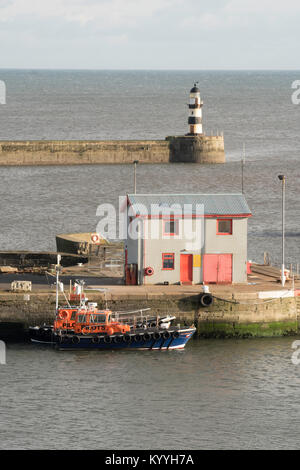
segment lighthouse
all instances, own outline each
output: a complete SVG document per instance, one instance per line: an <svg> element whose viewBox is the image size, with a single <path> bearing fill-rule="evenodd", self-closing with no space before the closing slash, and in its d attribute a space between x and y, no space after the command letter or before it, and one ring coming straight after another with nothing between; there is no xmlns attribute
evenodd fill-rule
<svg viewBox="0 0 300 470"><path fill-rule="evenodd" d="M190 92L189 113L188 123L189 125L189 135L203 135L202 114L202 109L203 103L200 96L200 90L196 82Z"/></svg>

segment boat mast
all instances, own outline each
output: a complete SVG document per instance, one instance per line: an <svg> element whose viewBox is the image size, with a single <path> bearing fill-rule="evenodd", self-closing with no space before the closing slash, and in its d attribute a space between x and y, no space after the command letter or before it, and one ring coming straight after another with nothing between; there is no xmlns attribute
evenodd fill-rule
<svg viewBox="0 0 300 470"><path fill-rule="evenodd" d="M61 259L61 255L58 254L57 257L57 264L55 268L56 270L56 315L58 311L59 299L59 275L61 267L60 263Z"/></svg>

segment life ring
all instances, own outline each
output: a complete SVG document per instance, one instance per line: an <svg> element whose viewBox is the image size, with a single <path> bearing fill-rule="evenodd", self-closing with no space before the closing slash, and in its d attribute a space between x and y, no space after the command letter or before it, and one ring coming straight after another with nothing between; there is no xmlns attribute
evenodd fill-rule
<svg viewBox="0 0 300 470"><path fill-rule="evenodd" d="M91 238L92 243L96 243L95 244L100 242L100 236L97 234L93 234L92 233Z"/></svg>
<svg viewBox="0 0 300 470"><path fill-rule="evenodd" d="M68 317L69 316L67 311L65 310L62 311L58 313L60 314L58 315L61 320L66 320Z"/></svg>
<svg viewBox="0 0 300 470"><path fill-rule="evenodd" d="M154 274L154 269L152 267L149 267L145 268L145 275L148 276L153 276Z"/></svg>
<svg viewBox="0 0 300 470"><path fill-rule="evenodd" d="M111 336L114 332L113 328L108 328L107 331L107 335Z"/></svg>

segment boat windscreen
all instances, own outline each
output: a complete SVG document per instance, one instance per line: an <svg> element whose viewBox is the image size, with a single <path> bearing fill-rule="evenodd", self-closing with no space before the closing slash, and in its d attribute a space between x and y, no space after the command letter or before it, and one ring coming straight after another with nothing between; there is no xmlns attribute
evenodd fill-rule
<svg viewBox="0 0 300 470"><path fill-rule="evenodd" d="M90 317L90 323L105 323L106 321L106 315L104 314L91 314Z"/></svg>
<svg viewBox="0 0 300 470"><path fill-rule="evenodd" d="M81 314L79 315L78 316L78 322L81 323L86 323L86 316L85 314Z"/></svg>

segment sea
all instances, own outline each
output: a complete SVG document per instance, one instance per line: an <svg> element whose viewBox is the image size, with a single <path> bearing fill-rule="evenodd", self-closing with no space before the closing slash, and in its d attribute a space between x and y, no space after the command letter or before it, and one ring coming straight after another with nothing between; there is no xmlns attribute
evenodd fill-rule
<svg viewBox="0 0 300 470"><path fill-rule="evenodd" d="M78 352L64 353L45 348L22 344L7 346L7 365L0 365L0 449L216 449L235 448L276 449L299 448L298 423L300 418L298 392L300 367L291 361L294 337L244 340L192 340L183 351L153 352ZM252 213L249 223L248 259L260 263L267 251L272 263L279 265L281 258L281 185L277 175L286 175L286 262L295 266L300 262L300 202L299 198L300 106L292 102L293 82L300 79L300 71L134 71L10 70L0 69L0 79L6 83L6 105L0 105L0 140L163 139L169 135L181 135L187 132L188 92L195 82L199 82L203 102L204 129L207 135L224 132L227 163L223 165L174 164L170 165L137 165L137 191L141 193L244 192ZM95 231L99 219L96 214L99 205L109 203L117 207L119 197L133 191L133 165L94 166L0 167L0 250L56 251L55 236L60 233ZM241 161L245 158L243 180Z"/></svg>

